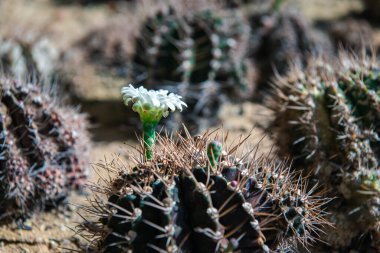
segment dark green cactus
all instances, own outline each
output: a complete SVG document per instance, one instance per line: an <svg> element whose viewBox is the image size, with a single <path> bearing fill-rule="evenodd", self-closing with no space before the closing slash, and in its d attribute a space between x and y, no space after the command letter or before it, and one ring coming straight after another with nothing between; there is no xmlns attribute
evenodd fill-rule
<svg viewBox="0 0 380 253"><path fill-rule="evenodd" d="M328 240L333 246L342 247L350 245L354 240L370 230L378 230L380 222L380 79L378 63L374 60L342 54L337 65L315 59L311 62L306 70L295 69L290 75L277 81L277 94L274 99L274 108L276 112L276 123L278 127L278 145L283 153L292 155L297 158L294 163L301 165L304 173L313 175L314 180L325 186L332 196L339 194L338 198L331 204L332 220L336 225L337 230Z"/></svg>
<svg viewBox="0 0 380 253"><path fill-rule="evenodd" d="M159 11L156 15L147 19L142 28L141 35L136 41L136 50L133 58L134 72L134 80L139 84L143 83L147 88L164 88L181 95L189 106L188 111L184 116L184 121L200 128L205 128L215 123L220 105L227 98L240 98L245 95L249 96L251 90L244 53L239 52L239 46L244 40L243 38L247 28L237 14L229 13L222 13L216 10L208 10L198 11L190 10L184 15L178 14L174 7L167 10ZM206 126L201 126L203 121Z"/></svg>
<svg viewBox="0 0 380 253"><path fill-rule="evenodd" d="M68 194L70 190L77 189L82 186L87 176L88 150L87 144L88 140L86 129L86 121L84 116L79 114L73 109L62 106L55 100L54 96L38 85L22 81L0 78L0 103L0 149L1 153L0 172L0 212L1 218L22 218L29 217L34 210L42 209L48 206L53 205L63 200Z"/></svg>
<svg viewBox="0 0 380 253"><path fill-rule="evenodd" d="M100 252L203 252L207 253L222 252L271 252L294 240L298 240L304 243L314 236L318 226L324 222L319 206L325 200L306 192L303 180L296 182L284 164L270 161L265 158L255 160L251 158L242 160L235 157L239 145L232 148L233 152L220 154L217 166L209 167L208 150L215 150L219 153L221 144L210 140L206 133L203 137L194 139L190 137L183 138L178 143L163 137L157 138L162 150L157 149L154 156L156 160L139 164L131 168L119 165L126 163L116 161L101 166L117 173L117 177L102 187L94 186L95 190L104 193L109 201L103 202L98 199L92 202L93 206L84 208L98 218L98 222L86 221L78 228L84 236L92 239L91 249Z"/></svg>

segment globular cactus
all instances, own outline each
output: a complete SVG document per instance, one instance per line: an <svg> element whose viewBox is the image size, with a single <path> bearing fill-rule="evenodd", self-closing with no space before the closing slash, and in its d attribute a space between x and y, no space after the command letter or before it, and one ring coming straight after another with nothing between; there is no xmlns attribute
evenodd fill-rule
<svg viewBox="0 0 380 253"><path fill-rule="evenodd" d="M189 107L183 119L192 131L192 128L204 129L216 123L220 105L227 99L238 99L249 95L252 89L243 49L246 42L245 34L249 34L249 29L237 13L225 12L214 8L203 10L187 10L182 14L175 6L158 11L155 15L148 18L142 27L141 34L136 41L136 49L132 60L134 67L134 80L139 84L143 83L150 88L163 88L182 95Z"/></svg>
<svg viewBox="0 0 380 253"><path fill-rule="evenodd" d="M0 39L0 68L4 73L21 78L27 78L27 75L34 75L49 82L51 78L53 78L56 73L58 66L59 53L50 42L47 38L42 38L34 40L22 39Z"/></svg>
<svg viewBox="0 0 380 253"><path fill-rule="evenodd" d="M276 11L272 10L267 12L253 13L250 17L251 33L249 55L250 58L258 69L258 84L265 85L274 78L276 73L285 74L289 71L292 64L296 63L301 66L305 65L310 55L326 54L332 50L330 41L322 36L314 29L311 26L301 14L288 11Z"/></svg>
<svg viewBox="0 0 380 253"><path fill-rule="evenodd" d="M342 53L337 63L332 64L328 62L314 59L305 70L295 68L288 76L281 78L277 81L277 91L273 101L273 107L277 113L275 122L278 126L277 139L280 150L285 154L291 154L296 158L295 163L301 166L303 173L313 175L314 180L325 186L331 195L339 195L330 205L331 217L337 228L335 232L328 233L327 240L332 246L345 249L371 230L378 231L380 227L380 120L380 78L378 64L376 60L363 57L356 57ZM363 246L370 246L369 242Z"/></svg>
<svg viewBox="0 0 380 253"><path fill-rule="evenodd" d="M158 144L154 151L154 158L149 161L142 161L129 166L120 158L109 163L99 164L100 168L107 169L118 176L102 185L92 185L93 190L106 198L96 197L84 210L96 217L89 218L78 227L79 232L92 243L88 248L96 252L198 252L203 253L226 252L270 252L281 249L285 251L286 245L294 245L294 241L299 241L305 244L316 235L319 228L324 224L323 213L320 209L325 200L306 190L305 181L294 177L283 162L276 162L266 157L254 159L254 151L241 155L245 158L237 158L242 142L223 151L222 144L206 134L192 138L189 134L175 141L167 137L158 137Z"/></svg>
<svg viewBox="0 0 380 253"><path fill-rule="evenodd" d="M58 203L66 197L70 191L82 187L87 176L88 156L88 138L86 130L86 121L84 116L77 113L74 109L60 105L51 92L39 85L14 79L0 78L0 96L1 100L0 109L0 147L1 151L0 174L0 218L22 219L29 217L33 212Z"/></svg>

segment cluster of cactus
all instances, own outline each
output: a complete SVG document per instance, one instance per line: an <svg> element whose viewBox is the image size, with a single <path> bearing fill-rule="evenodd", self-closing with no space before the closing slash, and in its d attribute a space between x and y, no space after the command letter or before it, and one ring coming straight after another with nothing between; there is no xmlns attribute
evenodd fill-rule
<svg viewBox="0 0 380 253"><path fill-rule="evenodd" d="M37 40L9 39L0 39L0 67L3 73L22 78L27 78L29 74L31 74L47 81L54 77L56 71L59 54L57 51L47 38L42 38Z"/></svg>
<svg viewBox="0 0 380 253"><path fill-rule="evenodd" d="M365 234L370 234L368 238L378 238L380 225L380 75L378 64L374 58L352 56L342 53L337 63L332 64L322 60L312 60L305 71L296 68L287 76L277 80L277 91L273 103L276 114L275 122L278 126L278 146L285 155L290 153L296 158L295 164L302 164L302 171L313 176L314 180L327 187L330 196L338 196L330 205L331 221L335 223L336 230L328 235L326 241L333 246L345 250L361 240ZM380 245L373 246L369 243L365 243L359 247L374 247L379 251ZM367 248L362 251L373 252Z"/></svg>
<svg viewBox="0 0 380 253"><path fill-rule="evenodd" d="M274 161L267 157L255 159L254 152L243 154L244 159L236 157L243 142L228 150L223 150L222 144L206 134L192 138L189 134L176 141L168 137L158 137L158 145L154 150L153 160L143 160L130 166L118 157L110 163L98 164L103 169L108 169L110 173L116 174L116 178L105 181L104 185L94 184L92 190L103 195L106 199L96 198L84 210L94 216L81 224L78 229L91 243L88 248L97 252L209 252L269 252L289 249L298 242L307 243L315 236L318 230L325 223L320 206L326 201L310 191L306 191L305 182L289 173L285 163Z"/></svg>
<svg viewBox="0 0 380 253"><path fill-rule="evenodd" d="M0 217L21 220L28 217L35 211L42 210L47 207L53 206L64 200L70 190L79 189L83 184L87 176L88 150L88 138L86 130L86 121L84 115L78 114L74 109L62 106L47 88L36 84L14 79L0 78L1 110L0 116L0 152L1 156L0 169Z"/></svg>
<svg viewBox="0 0 380 253"><path fill-rule="evenodd" d="M143 83L150 88L164 88L182 95L189 107L182 120L188 125L189 129L195 128L203 129L217 122L217 115L221 104L227 99L239 98L250 93L251 90L248 71L242 50L245 39L243 34L248 34L246 25L235 12L225 12L215 9L190 11L184 15L178 12L175 7L171 7L161 10L153 16L148 18L142 27L141 35L136 40L136 46L133 58L134 72L134 80L139 84Z"/></svg>

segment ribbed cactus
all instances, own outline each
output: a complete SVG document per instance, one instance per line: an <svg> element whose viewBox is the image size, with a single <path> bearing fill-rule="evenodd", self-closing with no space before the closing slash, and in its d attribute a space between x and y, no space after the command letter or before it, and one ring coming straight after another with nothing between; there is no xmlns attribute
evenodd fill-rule
<svg viewBox="0 0 380 253"><path fill-rule="evenodd" d="M281 11L277 12L272 10L265 13L255 13L250 16L251 31L250 50L250 57L259 71L259 84L266 84L274 78L277 71L280 74L285 74L289 71L290 67L293 63L298 63L301 67L306 63L310 55L326 53L331 49L329 40L319 36L306 20L300 13Z"/></svg>
<svg viewBox="0 0 380 253"><path fill-rule="evenodd" d="M302 164L303 173L313 175L314 180L327 187L331 196L338 195L337 199L331 203L331 218L337 228L334 234L329 233L328 242L337 247L347 247L372 229L376 232L380 227L380 78L378 64L375 60L342 54L339 59L339 63L335 64L317 60L312 61L306 70L295 69L290 75L277 81L277 93L273 100L276 113L276 121L279 130L277 134L279 148L285 154L291 153L296 159L296 164Z"/></svg>
<svg viewBox="0 0 380 253"><path fill-rule="evenodd" d="M295 241L306 243L315 236L319 226L324 223L323 214L318 207L325 202L311 192L306 192L305 181L293 177L284 163L271 161L267 158L253 159L253 153L242 154L244 158L237 158L242 142L228 150L223 150L222 144L214 140L207 133L200 137L180 137L178 142L166 137L158 137L158 145L154 153L154 159L147 162L140 162L130 167L124 161L116 159L112 162L98 165L118 176L102 185L94 185L93 190L106 196L103 201L98 197L91 202L91 206L83 208L97 220L87 220L78 227L80 232L93 243L88 247L96 252L195 252L199 253L230 252L270 252L284 247Z"/></svg>
<svg viewBox="0 0 380 253"><path fill-rule="evenodd" d="M0 67L3 72L21 78L27 78L27 75L33 75L48 81L52 78L57 70L58 61L59 55L58 51L54 47L47 38L42 38L37 40L5 39L0 39Z"/></svg>
<svg viewBox="0 0 380 253"><path fill-rule="evenodd" d="M190 10L185 14L178 14L175 7L159 11L156 15L147 19L142 28L141 35L137 38L135 54L133 58L134 68L134 79L138 84L142 83L150 88L164 88L180 94L189 106L184 121L202 129L216 122L219 107L225 98L240 98L244 95L249 96L251 84L248 80L247 67L240 45L245 41L244 34L248 34L247 28L237 14L212 9L196 11Z"/></svg>
<svg viewBox="0 0 380 253"><path fill-rule="evenodd" d="M85 117L74 110L60 105L53 95L40 86L23 81L1 78L0 83L1 104L0 125L0 147L1 151L0 174L0 218L25 218L31 215L34 210L42 209L48 205L53 205L64 199L68 194L70 190L77 189L83 185L87 175L88 155L86 124Z"/></svg>

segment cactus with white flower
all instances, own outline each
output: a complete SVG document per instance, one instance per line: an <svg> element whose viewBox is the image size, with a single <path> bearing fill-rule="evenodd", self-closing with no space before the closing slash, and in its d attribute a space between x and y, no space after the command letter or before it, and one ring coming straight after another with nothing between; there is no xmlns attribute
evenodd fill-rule
<svg viewBox="0 0 380 253"><path fill-rule="evenodd" d="M135 42L136 47L132 62L133 66L133 78L138 84L143 83L149 88L163 88L182 95L187 101L189 109L187 114L181 115L182 119L189 127L197 130L206 128L216 123L219 109L223 102L227 100L237 100L250 95L252 90L245 52L245 44L248 38L249 28L238 14L234 12L224 13L216 9L199 10L187 9L187 13L183 13L174 5L159 11L154 15L146 19L141 29L140 35Z"/></svg>
<svg viewBox="0 0 380 253"><path fill-rule="evenodd" d="M170 93L166 90L148 90L143 87L135 88L131 85L122 88L122 93L124 102L127 106L132 102L132 110L138 113L142 124L143 136L146 158L148 160L152 160L153 156L152 147L155 142L155 128L161 119L168 116L169 112L173 112L177 110L182 111L182 107L187 105L181 99L182 97L173 93Z"/></svg>
<svg viewBox="0 0 380 253"><path fill-rule="evenodd" d="M87 252L120 253L162 252L205 253L254 253L284 252L297 242L306 244L315 238L320 228L325 222L320 207L326 201L313 191L306 191L305 181L290 173L285 163L265 158L255 158L255 151L245 152L239 158L240 150L245 150L243 142L227 149L225 143L212 138L208 132L196 138L189 135L174 140L169 137L157 136L157 143L152 161L145 161L132 156L130 161L116 160L98 166L108 170L110 177L104 177L104 184L93 186L96 196L102 195L106 198L95 198L84 210L92 215L77 228L82 236L88 239L90 245L86 245ZM141 111L140 107L134 109Z"/></svg>

